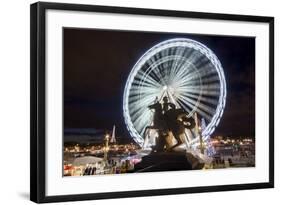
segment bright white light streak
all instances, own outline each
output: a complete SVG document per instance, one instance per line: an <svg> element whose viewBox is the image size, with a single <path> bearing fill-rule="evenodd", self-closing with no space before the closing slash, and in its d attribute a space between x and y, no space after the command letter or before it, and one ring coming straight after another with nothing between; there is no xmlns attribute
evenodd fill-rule
<svg viewBox="0 0 281 205"><path fill-rule="evenodd" d="M175 104L177 108L183 108L192 116L196 112L200 118L204 118L207 122L206 127L203 132L203 140L210 136L219 122L225 106L226 96L226 86L224 74L221 64L218 59L212 51L204 45L194 40L182 38L164 41L154 46L144 53L134 66L127 80L124 92L123 101L123 107L125 122L130 133L134 140L142 146L144 142L143 133L146 126L151 125L153 116L151 111L148 109L148 105L153 104L156 98L161 101L163 96L167 95L171 101ZM197 144L199 139L188 136L190 145Z"/></svg>

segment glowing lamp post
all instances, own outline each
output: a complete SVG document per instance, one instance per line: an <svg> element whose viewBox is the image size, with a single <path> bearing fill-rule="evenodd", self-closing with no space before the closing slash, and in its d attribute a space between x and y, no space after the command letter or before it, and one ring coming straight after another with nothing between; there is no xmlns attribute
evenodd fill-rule
<svg viewBox="0 0 281 205"><path fill-rule="evenodd" d="M104 160L107 161L108 155L107 156L109 149L109 134L106 134L105 136L105 140L104 155Z"/></svg>

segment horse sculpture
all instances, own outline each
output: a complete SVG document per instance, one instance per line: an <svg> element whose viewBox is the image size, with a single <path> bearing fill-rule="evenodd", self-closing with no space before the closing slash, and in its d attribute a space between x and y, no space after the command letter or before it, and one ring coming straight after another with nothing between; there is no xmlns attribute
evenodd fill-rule
<svg viewBox="0 0 281 205"><path fill-rule="evenodd" d="M144 134L146 135L147 131L150 129L156 130L158 133L158 138L156 142L156 147L155 145L154 150L158 151L171 150L176 147L183 143L183 141L181 138L182 135L185 134L185 129L193 129L195 126L195 122L193 118L191 117L187 117L188 113L182 109L176 109L175 105L170 107L172 108L168 110L163 113L162 107L161 103L157 101L157 102L147 107L151 110L154 110L153 122L151 126L146 126ZM168 135L170 131L175 139L176 139L177 143L168 149L167 150L168 145L166 140Z"/></svg>

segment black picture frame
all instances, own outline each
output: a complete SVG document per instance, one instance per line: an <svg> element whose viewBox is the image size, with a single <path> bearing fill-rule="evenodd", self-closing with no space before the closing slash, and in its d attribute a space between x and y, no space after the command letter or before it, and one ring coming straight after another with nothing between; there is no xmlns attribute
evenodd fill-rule
<svg viewBox="0 0 281 205"><path fill-rule="evenodd" d="M30 185L30 199L35 202L39 203L84 200L91 200L115 198L148 196L208 192L252 189L269 188L274 188L274 18L261 16L237 15L181 11L163 10L134 8L116 7L89 5L39 2L31 5L30 10L30 64L31 70L30 93L30 106L31 110L30 117ZM209 19L254 22L261 22L269 24L269 108L269 182L232 185L209 186L188 188L178 188L151 190L99 193L52 196L46 196L45 188L46 166L45 167L46 135L45 119L46 113L46 81L45 76L46 72L45 45L46 29L45 31L46 19L46 9L74 11L98 12L107 13L115 13L173 17L201 19Z"/></svg>

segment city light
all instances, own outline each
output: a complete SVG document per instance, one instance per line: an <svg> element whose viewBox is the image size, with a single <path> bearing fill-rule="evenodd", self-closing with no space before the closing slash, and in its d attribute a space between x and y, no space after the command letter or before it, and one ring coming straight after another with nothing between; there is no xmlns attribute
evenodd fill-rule
<svg viewBox="0 0 281 205"><path fill-rule="evenodd" d="M74 156L74 162L71 158L64 161L64 176L71 176L92 175L101 174L111 174L126 173L131 171L134 169L134 165L141 162L141 157L137 154L140 149L136 144L131 143L127 144L109 144L107 148L103 145L83 145L77 144L73 146L66 146L64 150L64 156ZM210 162L205 162L205 165L203 169L212 169L232 167L247 167L255 165L255 144L253 139L248 137L241 137L237 139L233 139L233 137L213 136L210 141L213 150L207 150L208 146L208 142L204 142L203 145L206 149L206 154L211 151L212 159ZM80 159L87 156L100 157L93 160L94 162L89 161L82 165L74 163L75 159ZM105 152L109 152L109 159L105 160L101 160ZM76 151L79 146L79 152ZM196 152L192 153L196 156Z"/></svg>

